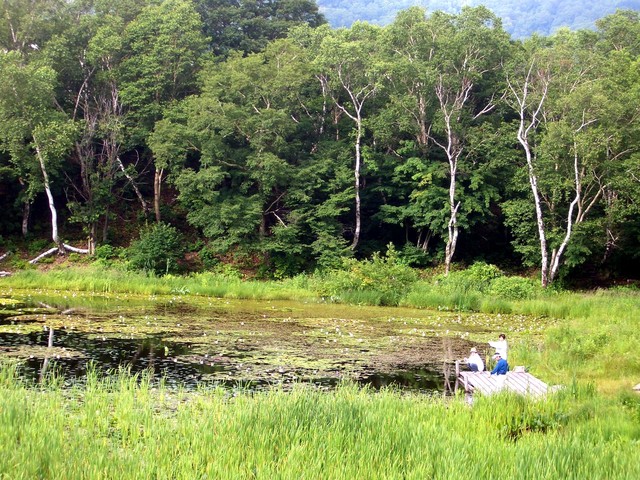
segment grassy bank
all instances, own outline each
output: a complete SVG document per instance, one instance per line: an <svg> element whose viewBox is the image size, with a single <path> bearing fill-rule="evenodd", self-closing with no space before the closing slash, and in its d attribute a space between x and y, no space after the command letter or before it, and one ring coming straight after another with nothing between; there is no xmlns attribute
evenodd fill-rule
<svg viewBox="0 0 640 480"><path fill-rule="evenodd" d="M227 298L277 300L298 300L316 296L313 292L294 280L282 281L262 281L242 280L239 276L232 274L199 273L188 276L155 276L140 272L94 266L63 268L48 271L30 270L23 270L0 280L0 288L63 290L106 294L113 293L124 293L142 295L202 295Z"/></svg>
<svg viewBox="0 0 640 480"><path fill-rule="evenodd" d="M439 398L398 394L388 391L375 394L347 385L327 394L301 388L289 393L279 391L230 397L220 390L179 395L124 374L103 381L90 374L87 385L70 391L57 388L54 383L37 389L27 388L17 380L12 367L4 367L0 374L0 477L13 479L158 478L186 479L205 478L322 478L333 479L374 478L537 478L591 478L624 479L640 477L637 450L640 439L640 399L631 396L603 399L588 388L570 388L540 402L507 396L478 399L472 409L459 398L446 403Z"/></svg>

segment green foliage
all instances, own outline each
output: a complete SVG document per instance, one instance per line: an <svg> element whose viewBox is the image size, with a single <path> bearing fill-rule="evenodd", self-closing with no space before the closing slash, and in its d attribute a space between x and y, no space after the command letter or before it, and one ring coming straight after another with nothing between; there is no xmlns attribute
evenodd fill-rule
<svg viewBox="0 0 640 480"><path fill-rule="evenodd" d="M424 267L428 265L431 260L430 256L422 249L410 244L405 244L402 248L398 253L398 257L401 262L414 267Z"/></svg>
<svg viewBox="0 0 640 480"><path fill-rule="evenodd" d="M109 244L103 244L96 247L94 254L95 262L96 265L106 267L111 267L115 265L118 261L122 259L126 259L128 252L124 249L119 247L115 247Z"/></svg>
<svg viewBox="0 0 640 480"><path fill-rule="evenodd" d="M435 281L438 287L446 291L463 293L470 292L486 293L490 288L493 281L503 275L499 268L494 265L488 264L484 262L477 262L467 269L450 272L448 276L443 274L436 276Z"/></svg>
<svg viewBox="0 0 640 480"><path fill-rule="evenodd" d="M401 261L392 245L389 245L386 255L374 254L370 260L345 259L341 268L330 270L321 277L320 293L336 301L340 301L380 305L397 305L411 284L417 280L417 272L412 268Z"/></svg>
<svg viewBox="0 0 640 480"><path fill-rule="evenodd" d="M225 56L231 51L236 50L246 53L257 52L264 49L270 41L279 38L283 38L292 27L303 24L315 27L325 22L323 15L318 12L318 6L314 0L283 0L240 2L229 0L196 0L195 4L203 19L204 27L204 32L210 39L210 45L214 54Z"/></svg>
<svg viewBox="0 0 640 480"><path fill-rule="evenodd" d="M541 292L540 282L526 278L514 276L509 277L505 276L501 276L491 280L487 293L494 296L500 297L504 299L515 300L529 299L538 296Z"/></svg>
<svg viewBox="0 0 640 480"><path fill-rule="evenodd" d="M23 259L16 257L15 257L11 259L10 264L12 268L16 270L20 270L35 269L35 266L29 263L28 260Z"/></svg>
<svg viewBox="0 0 640 480"><path fill-rule="evenodd" d="M36 255L41 253L45 250L51 247L51 241L47 239L39 238L29 242L27 249L30 255Z"/></svg>
<svg viewBox="0 0 640 480"><path fill-rule="evenodd" d="M147 228L141 232L140 239L134 242L127 250L127 255L132 268L142 270L160 275L177 272L179 269L179 260L183 259L184 251L184 245L182 236L175 227L163 223L159 223Z"/></svg>
<svg viewBox="0 0 640 480"><path fill-rule="evenodd" d="M109 260L114 258L118 256L119 250L115 247L109 244L103 244L96 247L94 255L96 259L105 260Z"/></svg>
<svg viewBox="0 0 640 480"><path fill-rule="evenodd" d="M393 2L366 2L367 14L385 21L333 30L324 24L317 5L307 0L242 1L196 0L62 2L61 0L3 2L0 29L0 225L3 235L19 235L23 225L40 234L50 222L42 213L48 183L64 238L77 237L76 222L95 245L101 226L110 239L120 219L139 219L118 231L123 245L147 218L152 194L160 194L160 218L206 239L205 268L236 251L251 252L253 274L280 279L303 272L341 269L344 258L367 258L390 242L404 246L397 259L420 269L443 257L454 212L459 238L454 259L469 265L479 258L498 264L540 268L544 253L560 252L560 270L553 276L566 284L597 271L604 280L635 277L640 259L639 183L638 68L640 17L634 10L622 10L598 21L594 31L559 30L552 35L511 42L504 31L563 17L574 3L545 4L534 13L527 2L488 3L494 13L472 1L465 8L428 2L395 15ZM411 292L419 303L447 297L443 308L509 309L508 301L535 296L526 286L496 282L494 303L473 300L474 292L491 292L483 279L464 278L440 279L438 290ZM536 99L546 99L530 135L534 165L530 171L517 135L519 110L513 97L527 72L549 75L528 83L527 112L535 111ZM348 5L324 0L322 10L332 15L366 6L362 0ZM540 219L536 218L529 172L537 174ZM581 18L604 12L600 2L580 9ZM396 302L383 292L366 302ZM526 13L527 22L513 22L516 13ZM546 302L538 308L564 315ZM160 183L149 189L154 172Z"/></svg>

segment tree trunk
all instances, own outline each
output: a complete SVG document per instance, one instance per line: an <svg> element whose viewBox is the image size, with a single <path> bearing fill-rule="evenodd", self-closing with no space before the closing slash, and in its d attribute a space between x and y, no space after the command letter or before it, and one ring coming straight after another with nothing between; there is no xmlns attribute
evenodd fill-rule
<svg viewBox="0 0 640 480"><path fill-rule="evenodd" d="M550 282L548 270L549 266L545 226L542 208L542 202L539 192L537 175L534 168L534 159L529 142L529 133L533 128L534 132L541 121L543 107L548 93L549 79L542 70L538 70L535 74L541 82L540 98L530 104L528 98L534 73L535 62L532 62L527 73L522 86L522 91L518 91L513 84L509 82L509 86L516 100L519 116L519 127L517 133L517 138L525 153L528 171L528 175L534 202L541 253L541 285L546 288Z"/></svg>
<svg viewBox="0 0 640 480"><path fill-rule="evenodd" d="M529 179L534 201L541 252L541 285L546 288L550 282L548 270L549 270L549 263L546 238L546 232L542 209L542 202L540 198L537 182L537 176L534 169L533 163L533 159L529 143L527 138L521 135L520 130L517 137L525 151L528 169Z"/></svg>
<svg viewBox="0 0 640 480"><path fill-rule="evenodd" d="M57 220L57 212L54 201L46 168L45 163L38 145L34 137L34 143L36 146L36 152L40 165L43 176L43 181L46 194L48 199L49 207L51 213L52 233L52 239L58 249L59 254L64 254L65 250L59 238Z"/></svg>
<svg viewBox="0 0 640 480"><path fill-rule="evenodd" d="M145 214L145 215L149 212L149 208L137 185L134 180L131 176L126 170L120 158L118 156L116 159L118 166L128 180L131 184L139 200Z"/></svg>
<svg viewBox="0 0 640 480"><path fill-rule="evenodd" d="M28 233L28 230L30 214L31 208L30 210L31 205L30 201L26 200L23 204L22 215L22 227L21 232L23 237L26 237Z"/></svg>
<svg viewBox="0 0 640 480"><path fill-rule="evenodd" d="M97 223L98 222L95 221L91 222L89 235L88 242L88 253L91 255L95 254L96 243L97 231Z"/></svg>
<svg viewBox="0 0 640 480"><path fill-rule="evenodd" d="M355 228L353 241L350 249L355 250L359 242L361 227L361 209L360 186L361 155L362 121L358 115L357 128L357 133L355 145L356 156L355 160L354 175L355 199Z"/></svg>
<svg viewBox="0 0 640 480"><path fill-rule="evenodd" d="M454 207L453 203L454 199L452 194L450 199L451 203L451 209L450 220L448 224L448 239L445 251L445 275L449 274L453 256L455 252L457 243L457 239L459 235L459 230L457 224L457 212L460 205L459 201Z"/></svg>
<svg viewBox="0 0 640 480"><path fill-rule="evenodd" d="M161 221L160 203L161 191L163 175L163 168L159 169L156 169L154 177L154 209L156 220L159 224Z"/></svg>

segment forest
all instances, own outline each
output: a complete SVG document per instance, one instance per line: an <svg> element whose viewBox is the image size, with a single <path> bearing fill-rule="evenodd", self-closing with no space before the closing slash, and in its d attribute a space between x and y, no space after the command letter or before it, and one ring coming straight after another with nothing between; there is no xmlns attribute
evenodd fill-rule
<svg viewBox="0 0 640 480"><path fill-rule="evenodd" d="M567 27L573 30L593 28L597 20L613 13L618 9L640 10L640 0L609 0L605 2L591 2L583 0L358 0L347 2L336 0L318 0L318 6L332 27L350 27L354 22L359 20L381 25L386 25L392 22L399 11L415 6L421 6L429 12L442 11L454 14L459 13L463 6L477 6L484 5L501 18L505 29L516 39L524 39L535 34L546 36L554 33L558 28Z"/></svg>
<svg viewBox="0 0 640 480"><path fill-rule="evenodd" d="M364 259L393 249L404 263L417 267L438 266L446 272L458 265L484 260L512 272L533 272L544 286L592 277L604 282L633 278L640 266L640 17L636 10L621 10L597 20L595 29L560 29L552 35L513 40L498 15L484 7L465 7L458 14L408 7L384 27L358 21L347 28L331 28L313 0L36 0L3 1L0 33L0 255L28 246L93 254L125 248L146 239L178 255L175 271L206 269L224 262L246 265L265 277L279 278L339 265L345 258Z"/></svg>

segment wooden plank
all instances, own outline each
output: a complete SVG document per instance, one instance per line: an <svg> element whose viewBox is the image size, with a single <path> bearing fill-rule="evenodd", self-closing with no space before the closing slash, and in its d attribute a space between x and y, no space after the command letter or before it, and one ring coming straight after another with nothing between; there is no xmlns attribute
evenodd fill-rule
<svg viewBox="0 0 640 480"><path fill-rule="evenodd" d="M487 395L492 394L504 389L518 393L518 394L540 396L546 394L548 390L548 385L527 372L510 372L504 376L496 376L481 372L460 372L459 377L467 393L471 393L475 391L480 392Z"/></svg>
<svg viewBox="0 0 640 480"><path fill-rule="evenodd" d="M508 374L508 381L518 393L526 394L543 395L547 393L548 387L546 384L532 375L524 372L520 373L513 372Z"/></svg>

